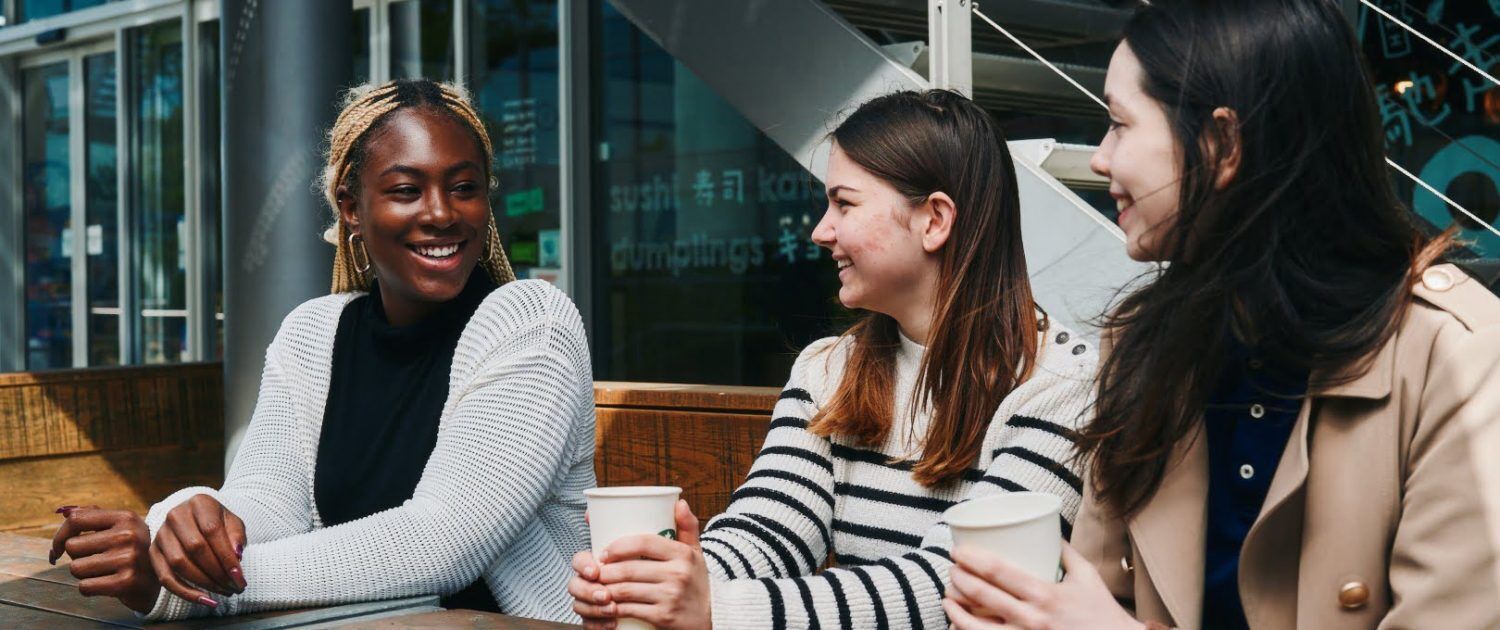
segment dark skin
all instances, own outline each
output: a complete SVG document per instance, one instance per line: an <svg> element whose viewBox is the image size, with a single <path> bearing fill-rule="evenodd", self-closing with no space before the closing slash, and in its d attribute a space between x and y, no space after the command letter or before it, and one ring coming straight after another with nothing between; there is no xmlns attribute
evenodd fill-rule
<svg viewBox="0 0 1500 630"><path fill-rule="evenodd" d="M484 251L490 215L484 148L465 124L438 110L408 107L394 112L366 139L365 156L354 191L344 184L336 190L340 217L363 246L381 288L381 304L391 324L402 326L418 323L461 292ZM73 559L70 568L84 596L111 596L140 613L150 612L162 587L184 599L215 607L225 597L243 592L247 584L240 561L248 539L244 522L209 495L197 495L170 511L154 542L141 516L129 511L71 507L59 508L65 521L53 539L52 562L65 554Z"/></svg>
<svg viewBox="0 0 1500 630"><path fill-rule="evenodd" d="M408 325L417 322L460 293L483 252L490 214L483 149L465 125L440 112L414 108L395 111L367 142L357 196L341 185L337 195L342 220L362 239L381 287L382 305L392 325ZM416 253L416 246L449 246L459 244L459 251L450 259L435 260Z"/></svg>

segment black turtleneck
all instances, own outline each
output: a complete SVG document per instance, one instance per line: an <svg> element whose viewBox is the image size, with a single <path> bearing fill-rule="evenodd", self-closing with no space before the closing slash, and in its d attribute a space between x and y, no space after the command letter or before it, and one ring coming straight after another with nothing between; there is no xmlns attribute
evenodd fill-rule
<svg viewBox="0 0 1500 630"><path fill-rule="evenodd" d="M349 522L399 506L411 497L437 441L440 415L447 397L450 371L457 343L467 323L487 295L497 287L482 269L476 269L460 294L414 325L394 326L387 321L377 281L368 295L350 301L342 312L335 338L329 391L319 443L315 476L315 500L323 523L328 526ZM444 606L500 612L482 577L461 592L444 599Z"/></svg>

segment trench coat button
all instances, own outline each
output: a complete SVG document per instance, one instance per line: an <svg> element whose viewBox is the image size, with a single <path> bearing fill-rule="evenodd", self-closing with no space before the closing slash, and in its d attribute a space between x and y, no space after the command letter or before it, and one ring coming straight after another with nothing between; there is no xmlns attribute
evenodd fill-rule
<svg viewBox="0 0 1500 630"><path fill-rule="evenodd" d="M1239 468L1239 473L1242 478L1248 480L1254 478L1254 470L1252 466L1248 464L1244 464Z"/></svg>
<svg viewBox="0 0 1500 630"><path fill-rule="evenodd" d="M1079 355L1083 354L1086 350L1086 345L1080 344L1075 346L1072 350L1072 355Z"/></svg>
<svg viewBox="0 0 1500 630"><path fill-rule="evenodd" d="M1250 416L1255 419L1259 419L1263 418L1265 414L1265 410L1264 406L1258 403L1250 405L1249 412Z"/></svg>
<svg viewBox="0 0 1500 630"><path fill-rule="evenodd" d="M1429 268L1422 274L1422 282L1429 290L1441 292L1451 289L1455 285L1455 280L1447 270L1439 268Z"/></svg>
<svg viewBox="0 0 1500 630"><path fill-rule="evenodd" d="M1060 344L1064 344L1069 340L1070 336L1067 332L1060 332L1056 337L1056 343Z"/></svg>
<svg viewBox="0 0 1500 630"><path fill-rule="evenodd" d="M1370 594L1368 586L1364 583L1360 581L1350 581L1342 586L1339 593L1339 603L1342 608L1346 610L1357 610L1362 608L1367 604Z"/></svg>

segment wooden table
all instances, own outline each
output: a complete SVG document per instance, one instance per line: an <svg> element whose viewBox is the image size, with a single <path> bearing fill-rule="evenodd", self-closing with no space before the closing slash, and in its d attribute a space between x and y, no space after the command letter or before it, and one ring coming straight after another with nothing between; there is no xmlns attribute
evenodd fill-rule
<svg viewBox="0 0 1500 630"><path fill-rule="evenodd" d="M233 628L244 630L345 627L364 628L496 628L504 630L566 630L577 626L539 621L469 610L447 610L440 608L436 597L423 597L353 604L323 608L267 612L224 618L204 618L164 624L146 624L115 599L104 597L82 597L77 590L77 580L68 572L66 556L55 567L46 562L51 543L48 539L0 533L0 628L43 628L47 630L110 627L140 628Z"/></svg>

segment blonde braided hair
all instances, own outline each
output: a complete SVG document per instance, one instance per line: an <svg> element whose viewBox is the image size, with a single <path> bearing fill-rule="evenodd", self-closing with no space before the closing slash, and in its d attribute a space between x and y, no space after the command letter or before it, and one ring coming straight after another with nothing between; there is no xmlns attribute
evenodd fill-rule
<svg viewBox="0 0 1500 630"><path fill-rule="evenodd" d="M462 87L423 79L392 81L379 86L364 85L349 90L345 96L342 110L329 133L327 159L319 184L332 211L334 223L324 231L324 240L335 246L331 291L335 293L369 290L373 272L367 265L357 264L348 226L343 220L338 205L338 188L347 183L358 166L363 148L362 142L386 114L401 108L422 106L439 107L467 124L482 144L487 174L493 159L493 147L485 126ZM504 250L494 218L491 214L483 253L479 263L495 283L502 285L516 279ZM495 188L496 182L490 177L490 188ZM436 99L428 92L436 89Z"/></svg>

